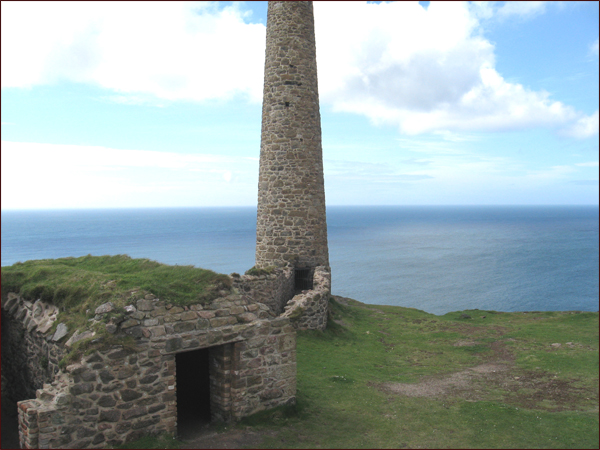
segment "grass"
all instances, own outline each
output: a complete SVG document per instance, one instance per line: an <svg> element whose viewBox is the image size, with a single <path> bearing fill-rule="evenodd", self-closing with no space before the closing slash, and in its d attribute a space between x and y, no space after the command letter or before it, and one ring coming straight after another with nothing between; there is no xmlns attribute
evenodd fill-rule
<svg viewBox="0 0 600 450"><path fill-rule="evenodd" d="M180 305L195 303L206 303L218 297L219 289L230 289L231 282L228 276L189 266L170 266L146 259L133 259L126 255L106 256L94 256L88 255L80 258L66 258L28 261L10 266L2 267L2 296L14 291L26 299L34 300L41 299L46 302L54 304L64 310L74 311L98 306L110 300L118 306L124 306L133 300L143 297L148 292L169 303Z"/></svg>
<svg viewBox="0 0 600 450"><path fill-rule="evenodd" d="M229 429L259 433L264 437L259 445L249 440L250 446L265 448L598 448L598 313L560 312L505 313L475 310L454 312L440 317L410 308L368 305L347 299L331 302L332 316L325 332L313 331L299 332L297 348L298 380L297 405L261 412L243 420ZM386 389L390 386L447 386L441 393L411 397ZM463 385L450 383L461 374L467 374ZM478 373L472 368L496 368L495 372ZM460 318L465 313L470 319Z"/></svg>
<svg viewBox="0 0 600 450"><path fill-rule="evenodd" d="M257 276L268 275L272 273L277 268L274 266L268 266L264 268L258 268L255 266L251 267L253 268L248 269L245 273L247 275Z"/></svg>
<svg viewBox="0 0 600 450"><path fill-rule="evenodd" d="M191 266L170 266L146 259L134 259L126 255L106 256L94 256L88 255L83 257L35 260L15 264L1 268L1 292L3 299L11 292L19 294L22 298L32 301L39 299L59 307L59 315L50 331L54 331L59 323L66 323L70 335L76 331L92 327L107 345L115 345L115 338L107 333L101 322L91 325L89 321L94 315L95 309L103 303L112 302L115 309L103 317L104 322L125 314L124 307L149 294L153 294L161 300L176 305L186 305L196 303L207 303L219 297L222 290L231 291L231 279L227 276ZM62 365L75 361L84 351L91 351L89 340L82 340L74 347Z"/></svg>
<svg viewBox="0 0 600 450"><path fill-rule="evenodd" d="M180 448L181 442L166 434L158 436L154 436L150 435L128 443L118 448L127 449L167 449Z"/></svg>

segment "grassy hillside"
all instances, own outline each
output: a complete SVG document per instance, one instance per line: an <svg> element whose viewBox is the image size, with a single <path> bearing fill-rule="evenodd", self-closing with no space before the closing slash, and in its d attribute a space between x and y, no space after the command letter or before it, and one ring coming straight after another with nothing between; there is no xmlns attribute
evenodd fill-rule
<svg viewBox="0 0 600 450"><path fill-rule="evenodd" d="M498 313L490 311L470 311L450 313L440 317L413 309L385 306L366 305L351 300L332 302L336 324L325 333L301 333L298 344L299 414L282 427L276 436L264 443L270 446L300 447L425 448L595 448L598 444L598 313L554 312L530 313Z"/></svg>
<svg viewBox="0 0 600 450"><path fill-rule="evenodd" d="M259 413L235 425L214 425L194 439L182 442L167 439L154 441L154 445L187 448L581 448L598 448L598 313L564 312L523 312L507 313L473 310L437 316L409 308L369 305L338 297L332 304L333 317L326 332L300 332L298 336L298 406Z"/></svg>
<svg viewBox="0 0 600 450"><path fill-rule="evenodd" d="M326 332L299 332L297 348L298 378L297 405L259 413L236 424L214 424L184 443L167 437L129 444L129 448L544 448L598 448L598 313L566 312L525 312L507 313L473 310L437 316L409 308L370 305L338 297L331 301L332 313ZM2 296L12 291L32 300L42 298L66 309L59 319L72 322L72 329L86 322L95 307L109 300L121 307L149 293L175 304L210 300L228 287L229 277L191 267L169 266L121 255L34 261L2 268Z"/></svg>

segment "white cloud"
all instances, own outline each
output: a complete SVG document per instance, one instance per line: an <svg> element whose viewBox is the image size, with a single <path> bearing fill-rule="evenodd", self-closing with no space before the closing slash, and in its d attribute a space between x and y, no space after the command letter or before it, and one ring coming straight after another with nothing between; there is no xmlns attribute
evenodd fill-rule
<svg viewBox="0 0 600 450"><path fill-rule="evenodd" d="M262 94L262 77L265 43L265 26L260 24L245 24L244 14L236 3L219 10L213 3L205 2L2 2L2 87L27 87L64 80L91 83L119 92L123 101L123 94L148 93L163 99L200 101L213 98L229 98L239 92L255 101L260 101Z"/></svg>
<svg viewBox="0 0 600 450"><path fill-rule="evenodd" d="M236 158L205 154L189 154L108 148L104 147L10 142L2 141L1 164L1 199L3 209L96 207L186 206L231 205L254 204L256 200L258 162L250 158Z"/></svg>
<svg viewBox="0 0 600 450"><path fill-rule="evenodd" d="M574 164L577 166L590 167L599 167L599 161L590 161L592 162L579 163Z"/></svg>
<svg viewBox="0 0 600 450"><path fill-rule="evenodd" d="M494 49L492 44L479 35L479 22L467 3L432 2L427 10L414 3L401 2L370 4L359 2L341 3L317 2L315 6L319 76L323 100L331 102L335 110L367 115L374 123L397 125L404 134L416 134L434 131L504 130L544 126L554 127L576 120L580 117L571 107L550 99L549 93L531 91L519 84L507 82L495 69ZM542 6L531 5L521 10L504 5L503 14L508 15L543 10ZM335 24L335 30L325 27L325 24Z"/></svg>
<svg viewBox="0 0 600 450"><path fill-rule="evenodd" d="M580 118L572 125L568 128L563 131L564 135L581 139L597 136L599 133L599 112L598 109L595 113L590 116L584 116Z"/></svg>
<svg viewBox="0 0 600 450"><path fill-rule="evenodd" d="M321 101L332 105L335 110L365 115L376 123L396 126L403 134L519 129L535 127L573 127L567 134L580 137L586 134L587 119L568 105L552 100L547 92L530 90L519 84L507 81L495 69L494 46L481 35L481 20L487 17L530 17L545 10L545 2L474 3L432 2L426 10L416 2L366 3L314 2ZM64 80L94 84L115 92L104 100L128 104L147 104L162 107L170 101L204 101L210 99L229 99L240 94L255 102L261 101L265 42L265 25L246 23L242 3L220 8L212 2L2 2L2 87L28 87Z"/></svg>
<svg viewBox="0 0 600 450"><path fill-rule="evenodd" d="M574 181L584 170L576 165L533 166L519 155L508 156L501 151L497 157L488 152L481 152L477 143L446 140L442 134L400 139L401 156L380 162L324 160L327 200L333 204L475 204L529 204L565 202L576 192L588 192L587 196L595 203L592 192L585 191L585 187L596 186L590 182ZM483 145L494 147L492 142L483 140Z"/></svg>
<svg viewBox="0 0 600 450"><path fill-rule="evenodd" d="M591 44L590 47L590 55L598 57L599 55L599 39L595 39L597 40Z"/></svg>
<svg viewBox="0 0 600 450"><path fill-rule="evenodd" d="M499 17L504 18L515 16L529 18L545 12L546 4L549 2L541 1L507 1L497 9L496 13Z"/></svg>
<svg viewBox="0 0 600 450"><path fill-rule="evenodd" d="M325 178L330 182L359 183L408 183L433 178L426 173L414 171L410 172L403 168L400 170L392 164L388 163L375 163L339 160L324 160L324 167Z"/></svg>
<svg viewBox="0 0 600 450"><path fill-rule="evenodd" d="M509 1L505 2L491 1L475 1L471 3L471 9L476 17L483 20L492 19L503 20L512 17L517 17L523 19L529 19L539 14L544 13L549 2L541 1ZM559 4L562 2L551 2L554 4Z"/></svg>

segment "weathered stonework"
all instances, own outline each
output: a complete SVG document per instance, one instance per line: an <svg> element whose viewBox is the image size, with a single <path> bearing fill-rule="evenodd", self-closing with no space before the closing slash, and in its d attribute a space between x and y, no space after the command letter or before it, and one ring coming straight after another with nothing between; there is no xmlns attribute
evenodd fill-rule
<svg viewBox="0 0 600 450"><path fill-rule="evenodd" d="M331 287L331 274L328 267L322 266L315 267L313 278L313 289L303 291L295 295L287 304L281 317L288 318L291 322L295 329L303 330L312 329L324 330L327 324L328 308L328 302L330 297Z"/></svg>
<svg viewBox="0 0 600 450"><path fill-rule="evenodd" d="M243 275L238 279L234 279L234 285L243 293L251 298L268 306L275 315L281 314L288 301L294 296L294 271L290 268L278 268L271 271L271 273L257 276L249 275Z"/></svg>
<svg viewBox="0 0 600 450"><path fill-rule="evenodd" d="M268 8L266 51L258 196L256 267L263 268L270 266L300 268L322 266L329 266L322 155L321 132L317 78L316 53L312 2L298 2L270 1Z"/></svg>
<svg viewBox="0 0 600 450"><path fill-rule="evenodd" d="M58 333L46 336L58 313L58 309L54 306L38 301L34 303L27 301L21 301L15 294L8 294L7 299L2 306L2 374L3 386L2 393L12 398L28 398L35 397L37 389L42 388L43 384L50 382L59 371L58 364L60 360L64 355L64 347L58 343L62 339Z"/></svg>
<svg viewBox="0 0 600 450"><path fill-rule="evenodd" d="M234 281L234 285L241 292L267 305L272 313L289 319L294 328L302 330L309 329L325 330L327 323L327 312L331 289L331 275L329 267L323 266L317 266L314 270L312 276L312 289L299 291L294 291L294 272L291 268L274 269L271 273L257 276L244 275Z"/></svg>
<svg viewBox="0 0 600 450"><path fill-rule="evenodd" d="M129 306L127 316L117 323L102 323L111 334L133 336L135 345L116 345L96 350L60 372L57 359L68 351L66 337L53 341L56 334L32 329L24 332L27 343L35 339L43 343L22 349L25 359L32 363L19 366L26 379L33 381L29 390L20 393L10 387L18 374L9 374L3 383L7 391L24 398L37 397L18 402L20 440L22 448L100 448L119 445L148 434L176 433L178 416L177 401L178 386L176 356L181 353L208 348L208 367L210 382L210 411L212 420L235 420L264 409L295 402L296 384L296 332L287 318L276 317L265 304L255 302L233 289L232 293L207 305L198 304L182 307L170 305L150 295ZM8 336L9 342L3 342L3 348L20 345L9 340L19 337L31 322L36 305L53 312L53 307L40 302L30 303L12 294L2 303L3 337ZM41 358L40 353L56 355L43 374L35 369ZM101 320L104 313L99 313L93 320Z"/></svg>

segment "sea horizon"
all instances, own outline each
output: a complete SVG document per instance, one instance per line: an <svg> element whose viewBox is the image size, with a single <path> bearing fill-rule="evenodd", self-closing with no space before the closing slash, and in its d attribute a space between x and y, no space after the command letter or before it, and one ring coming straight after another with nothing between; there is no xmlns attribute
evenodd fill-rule
<svg viewBox="0 0 600 450"><path fill-rule="evenodd" d="M508 311L545 310L598 310L598 205L327 205L330 263L332 274L332 293L367 303L414 307L435 314L467 309ZM18 210L2 210L2 267L19 261L87 255L120 254L151 259L167 264L192 265L223 273L243 273L254 265L256 221L256 206L212 206L204 207L110 208Z"/></svg>
<svg viewBox="0 0 600 450"><path fill-rule="evenodd" d="M373 207L443 207L474 207L478 208L495 207L562 207L591 207L600 208L600 204L515 204L503 203L501 204L327 204L325 208L354 207L358 208ZM156 206L92 207L62 208L8 208L0 209L0 212L55 211L77 211L100 210L145 210L160 209L198 209L241 208L257 208L256 204L252 205L216 205L194 206Z"/></svg>

